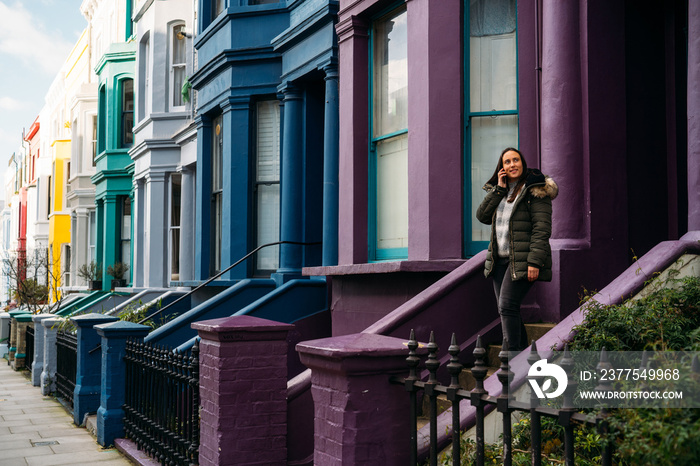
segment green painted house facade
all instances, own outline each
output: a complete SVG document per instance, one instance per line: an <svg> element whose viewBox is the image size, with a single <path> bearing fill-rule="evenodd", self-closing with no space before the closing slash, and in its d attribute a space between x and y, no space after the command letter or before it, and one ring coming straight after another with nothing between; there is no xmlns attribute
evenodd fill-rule
<svg viewBox="0 0 700 466"><path fill-rule="evenodd" d="M119 262L132 264L131 249L132 227L131 217L133 198L132 180L133 164L128 152L133 143L134 109L134 83L136 48L136 42L112 43L95 68L99 80L98 95L98 108L96 174L91 178L96 188L95 200L96 204L95 251L96 262L102 266L103 291L111 288L111 278L107 273L107 267ZM131 269L123 278L130 284Z"/></svg>

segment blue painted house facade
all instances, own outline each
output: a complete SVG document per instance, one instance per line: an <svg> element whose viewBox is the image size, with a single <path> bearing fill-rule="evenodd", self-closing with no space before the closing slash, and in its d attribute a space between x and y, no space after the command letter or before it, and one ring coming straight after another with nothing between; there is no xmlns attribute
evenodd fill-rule
<svg viewBox="0 0 700 466"><path fill-rule="evenodd" d="M195 41L198 68L190 78L196 98L197 155L194 236L194 278L182 283L191 287L219 274L218 278L192 296L193 309L149 335L147 340L189 345L194 334L190 322L235 314L247 314L297 324L298 337L330 333L325 279L302 276L302 268L337 261L338 60L334 27L337 1L251 2L239 5L200 0ZM264 247L230 270L225 269L262 245L282 242Z"/></svg>

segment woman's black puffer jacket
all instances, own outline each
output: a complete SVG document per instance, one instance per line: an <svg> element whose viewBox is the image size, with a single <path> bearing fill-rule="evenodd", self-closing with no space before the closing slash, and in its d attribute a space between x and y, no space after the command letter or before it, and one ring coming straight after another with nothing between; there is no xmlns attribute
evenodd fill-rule
<svg viewBox="0 0 700 466"><path fill-rule="evenodd" d="M536 169L529 169L524 187L525 192L517 197L510 220L509 234L510 242L510 262L513 280L527 279L529 265L540 269L538 280L552 281L552 262L549 241L552 229L551 227L552 201L558 195L558 187L554 180ZM485 264L485 276L489 277L493 270L494 254L496 255L495 218L498 205L509 191L505 188L488 184L483 187L489 193L477 210L476 217L481 222L492 226L491 239Z"/></svg>

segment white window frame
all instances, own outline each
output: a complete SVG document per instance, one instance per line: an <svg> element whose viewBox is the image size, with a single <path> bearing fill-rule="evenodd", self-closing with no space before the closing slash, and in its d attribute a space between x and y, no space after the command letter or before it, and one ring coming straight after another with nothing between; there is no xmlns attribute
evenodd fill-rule
<svg viewBox="0 0 700 466"><path fill-rule="evenodd" d="M180 281L180 246L182 239L181 233L182 219L182 177L180 173L173 173L169 176L168 191L168 253L168 271L169 281ZM175 187L175 180L179 180L179 188L180 192L179 201L179 221L178 225L173 225L173 210ZM176 274L174 268L173 259L176 254L178 265ZM175 246L173 237L175 232L178 232L178 240Z"/></svg>
<svg viewBox="0 0 700 466"><path fill-rule="evenodd" d="M281 204L280 182L281 174L280 129L280 112L279 101L273 100L256 102L256 143L254 197L255 201L255 235L257 246L273 242L279 241L280 214ZM272 246L257 252L255 275L267 275L279 268L279 246ZM275 187L277 191L277 205L276 218L270 216L262 215L264 191L267 191L267 195L274 194ZM269 208L271 204L265 204Z"/></svg>
<svg viewBox="0 0 700 466"><path fill-rule="evenodd" d="M172 111L184 111L186 106L181 93L183 84L186 78L187 56L187 39L184 35L180 38L178 38L179 29L185 32L185 22L179 21L172 24L170 31L169 54L169 104ZM175 46L179 41L182 48L182 62L175 62L176 58L175 53ZM176 83L176 76L178 72L182 72L182 81L178 86Z"/></svg>

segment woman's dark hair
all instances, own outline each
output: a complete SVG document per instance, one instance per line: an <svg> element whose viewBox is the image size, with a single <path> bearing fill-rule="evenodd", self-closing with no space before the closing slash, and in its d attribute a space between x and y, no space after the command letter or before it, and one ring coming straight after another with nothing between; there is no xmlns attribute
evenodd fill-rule
<svg viewBox="0 0 700 466"><path fill-rule="evenodd" d="M523 169L523 171L512 194L508 200L509 203L514 201L519 193L526 180L528 170L526 161L521 152L517 149L510 147L503 150L498 160L497 166L492 176L487 183L496 186L498 183L498 173L503 167L503 156L508 152L512 151L517 153L520 157Z"/></svg>

